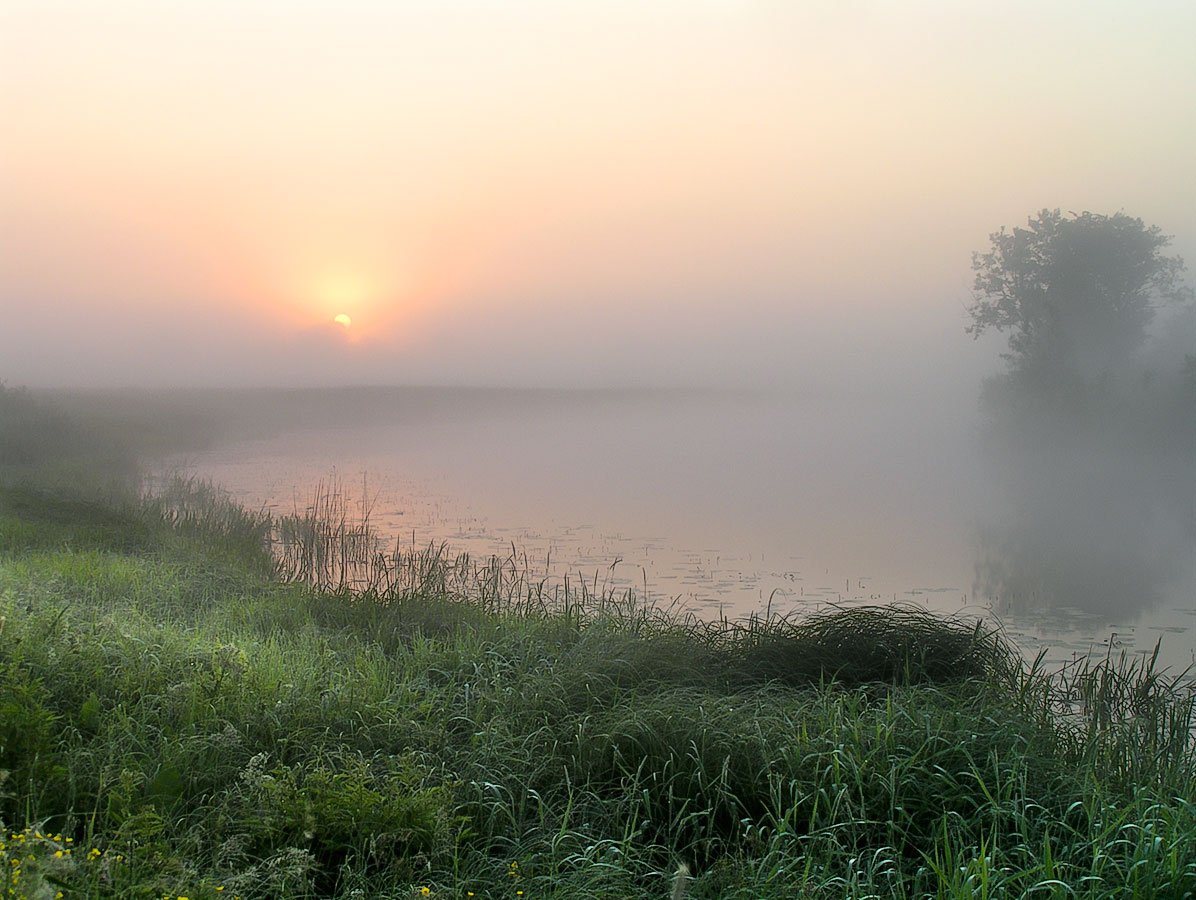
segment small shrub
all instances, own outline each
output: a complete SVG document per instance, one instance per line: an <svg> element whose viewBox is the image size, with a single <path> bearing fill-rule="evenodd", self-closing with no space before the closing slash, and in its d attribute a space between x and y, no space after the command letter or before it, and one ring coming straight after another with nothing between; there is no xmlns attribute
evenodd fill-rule
<svg viewBox="0 0 1196 900"><path fill-rule="evenodd" d="M41 796L48 782L63 771L54 751L56 716L49 706L50 698L44 686L25 669L14 662L0 662L0 810L11 816L17 806Z"/></svg>
<svg viewBox="0 0 1196 900"><path fill-rule="evenodd" d="M335 886L342 866L351 862L372 871L384 866L390 871L415 874L417 860L431 858L448 841L450 794L445 786L424 787L422 773L408 760L379 759L372 763L361 757L346 754L310 764L278 768L267 773L262 770L263 757L255 758L243 776L242 810L259 854L272 857L288 849L299 849L310 855L315 868L316 891L327 895Z"/></svg>

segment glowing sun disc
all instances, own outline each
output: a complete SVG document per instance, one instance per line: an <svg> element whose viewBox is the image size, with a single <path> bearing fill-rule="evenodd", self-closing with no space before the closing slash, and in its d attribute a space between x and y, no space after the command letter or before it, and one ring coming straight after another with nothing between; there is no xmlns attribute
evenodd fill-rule
<svg viewBox="0 0 1196 900"><path fill-rule="evenodd" d="M348 328L352 323L351 317L346 314L342 313L335 316L333 320L335 323L343 327Z"/></svg>

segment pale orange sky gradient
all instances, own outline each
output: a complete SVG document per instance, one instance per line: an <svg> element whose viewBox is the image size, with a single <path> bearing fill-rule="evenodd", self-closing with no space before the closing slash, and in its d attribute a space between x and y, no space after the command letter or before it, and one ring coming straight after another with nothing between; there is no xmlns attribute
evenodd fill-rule
<svg viewBox="0 0 1196 900"><path fill-rule="evenodd" d="M971 349L962 331L971 251L1041 207L1131 213L1175 235L1174 249L1196 263L1196 119L1189 112L1196 89L1196 5L1188 2L784 2L777 0L510 2L156 2L0 2L0 380L38 385L400 383L586 384L799 382L828 365L937 349L956 362Z"/></svg>

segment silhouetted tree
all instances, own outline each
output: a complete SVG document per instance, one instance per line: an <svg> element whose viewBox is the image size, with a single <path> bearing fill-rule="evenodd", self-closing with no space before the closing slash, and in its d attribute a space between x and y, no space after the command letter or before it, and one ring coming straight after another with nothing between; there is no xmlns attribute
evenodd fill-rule
<svg viewBox="0 0 1196 900"><path fill-rule="evenodd" d="M1069 607L1127 609L1190 591L1186 566L1196 529L1196 345L1196 314L1180 257L1164 255L1170 239L1154 227L1125 215L1070 214L1044 209L1021 227L994 233L988 251L972 255L975 280L969 332L976 336L990 329L1007 334L1009 372L987 380L981 402L987 418L985 449L1008 514L986 523L984 552L977 564L976 591L1010 603L1058 604ZM1150 330L1157 309L1166 304L1172 306Z"/></svg>
<svg viewBox="0 0 1196 900"><path fill-rule="evenodd" d="M1004 354L1013 372L1045 384L1125 369L1142 343L1158 302L1177 302L1192 298L1192 291L1183 284L1183 259L1161 253L1171 240L1156 228L1119 212L1111 217L1087 212L1065 216L1058 210L1043 210L1023 228L1003 229L991 235L990 251L972 255L975 278L969 333L978 336L991 328L1008 334L1009 353Z"/></svg>

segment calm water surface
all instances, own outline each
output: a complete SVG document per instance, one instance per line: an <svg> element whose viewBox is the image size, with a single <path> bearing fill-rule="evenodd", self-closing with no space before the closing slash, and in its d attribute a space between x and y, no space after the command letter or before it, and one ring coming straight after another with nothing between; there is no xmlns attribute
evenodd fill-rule
<svg viewBox="0 0 1196 900"><path fill-rule="evenodd" d="M984 463L975 411L946 397L892 399L679 392L564 393L558 392L441 393L435 403L403 396L378 401L351 424L292 423L265 436L224 441L178 461L224 486L246 504L284 513L305 507L320 482L336 481L353 499L369 498L374 526L404 546L439 544L480 557L517 555L556 579L581 578L601 589L632 588L660 604L682 607L702 615L797 614L834 604L912 602L947 612L1000 618L1027 655L1046 645L1052 662L1113 647L1141 653L1163 637L1162 659L1178 669L1192 663L1196 649L1196 556L1187 537L1120 557L1133 542L1117 537L1115 554L1098 545L1056 551L1036 537L1032 554L1010 537L1035 532L1007 515L1005 498Z"/></svg>

